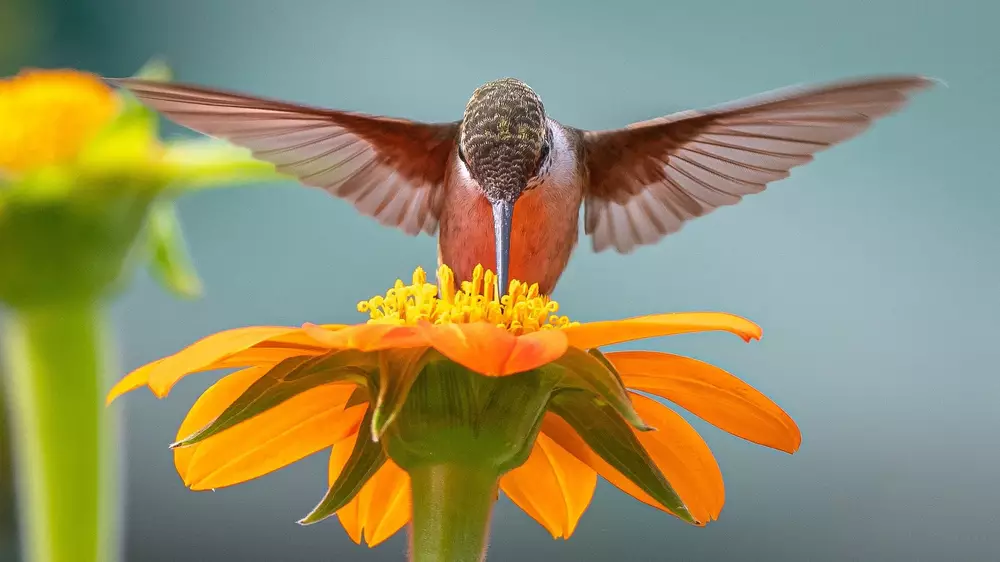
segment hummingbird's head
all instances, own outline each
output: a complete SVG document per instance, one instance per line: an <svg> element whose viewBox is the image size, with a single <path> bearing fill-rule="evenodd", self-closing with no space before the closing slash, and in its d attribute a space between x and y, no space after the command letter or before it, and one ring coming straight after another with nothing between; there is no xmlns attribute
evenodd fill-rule
<svg viewBox="0 0 1000 562"><path fill-rule="evenodd" d="M475 91L467 104L461 125L458 143L459 157L492 205L496 245L496 269L500 292L507 291L511 223L514 204L540 174L549 152L550 136L543 104L535 92L520 80L505 78L484 84Z"/></svg>

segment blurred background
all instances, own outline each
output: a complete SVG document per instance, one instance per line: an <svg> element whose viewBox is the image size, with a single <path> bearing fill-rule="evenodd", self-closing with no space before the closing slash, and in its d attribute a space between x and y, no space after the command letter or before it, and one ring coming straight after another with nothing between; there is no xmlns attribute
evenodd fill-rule
<svg viewBox="0 0 1000 562"><path fill-rule="evenodd" d="M828 152L763 194L689 224L682 232L631 255L593 254L584 240L555 294L572 318L585 321L663 311L712 309L745 315L764 327L764 340L746 346L730 335L687 336L635 345L696 356L735 373L781 404L801 426L804 446L792 457L746 443L692 419L716 454L727 482L727 503L719 521L699 530L633 500L603 482L571 540L557 541L505 499L494 516L490 560L749 560L792 561L997 560L1000 387L1000 296L1000 194L995 165L1000 114L999 4L976 0L837 0L534 2L267 0L0 0L0 76L28 66L81 68L109 76L129 75L152 56L163 56L179 79L331 107L434 121L457 119L475 86L508 74L523 79L541 95L551 116L573 126L600 129L725 101L792 84L883 73L921 73L947 81L861 137ZM419 266L436 266L435 241L386 229L326 194L289 184L200 192L181 201L182 221L207 293L201 301L179 302L141 275L114 308L122 346L122 374L215 331L245 325L359 321L354 305ZM200 494L184 489L167 450L187 409L217 374L187 378L164 402L141 390L116 404L125 417L127 561L402 561L407 543L403 532L373 551L353 545L335 519L305 529L294 524L326 491L326 459L323 453L246 485ZM0 439L0 560L15 561L8 452Z"/></svg>

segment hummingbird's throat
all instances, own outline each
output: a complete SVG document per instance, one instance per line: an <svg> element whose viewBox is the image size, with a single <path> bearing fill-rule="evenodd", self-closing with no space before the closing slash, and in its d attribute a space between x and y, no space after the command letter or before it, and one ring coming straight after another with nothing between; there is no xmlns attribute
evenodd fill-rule
<svg viewBox="0 0 1000 562"><path fill-rule="evenodd" d="M471 280L462 282L456 287L454 274L448 266L442 265L437 271L438 285L428 283L423 269L418 267L414 272L411 285L405 285L401 279L383 295L358 303L358 311L370 314L369 323L400 325L414 325L420 322L429 322L434 324L488 322L518 335L547 329L561 328L574 325L567 316L557 316L559 303L539 293L537 284L527 285L516 280L512 281L506 294L496 292L496 276L481 265L475 266Z"/></svg>

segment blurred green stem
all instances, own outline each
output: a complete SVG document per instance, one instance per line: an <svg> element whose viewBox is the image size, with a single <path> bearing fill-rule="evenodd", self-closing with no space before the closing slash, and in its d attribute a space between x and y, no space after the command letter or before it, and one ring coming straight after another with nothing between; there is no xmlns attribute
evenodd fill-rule
<svg viewBox="0 0 1000 562"><path fill-rule="evenodd" d="M412 492L413 526L411 532L410 562L480 562L485 560L487 547L491 512L497 497L499 476L496 470L491 468L444 463L415 467L409 471Z"/></svg>
<svg viewBox="0 0 1000 562"><path fill-rule="evenodd" d="M110 411L104 408L105 375L114 369L108 360L114 356L105 332L104 312L99 302L66 302L56 305L36 306L7 310L2 336L6 381L15 463L23 558L25 562L116 562L118 558L118 517L115 469L117 427Z"/></svg>

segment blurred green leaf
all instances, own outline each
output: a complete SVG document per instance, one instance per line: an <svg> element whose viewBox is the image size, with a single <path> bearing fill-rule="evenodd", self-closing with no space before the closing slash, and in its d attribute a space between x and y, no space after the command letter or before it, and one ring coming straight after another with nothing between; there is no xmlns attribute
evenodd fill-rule
<svg viewBox="0 0 1000 562"><path fill-rule="evenodd" d="M159 57L154 57L145 63L145 65L136 72L133 77L146 80L165 82L172 80L173 76L172 70L163 58Z"/></svg>
<svg viewBox="0 0 1000 562"><path fill-rule="evenodd" d="M185 191L190 190L225 186L240 182L277 181L288 178L277 172L272 164L254 159L250 151L223 141L209 138L172 141L166 145L165 152L162 157L161 166L168 181L180 185Z"/></svg>
<svg viewBox="0 0 1000 562"><path fill-rule="evenodd" d="M119 88L117 91L123 102L122 113L128 115L134 119L143 119L148 120L149 130L152 136L157 137L159 130L159 118L156 112L142 104L131 92L124 88ZM172 71L166 63L161 58L154 58L147 62L140 70L135 73L134 77L154 81L169 81L172 77Z"/></svg>
<svg viewBox="0 0 1000 562"><path fill-rule="evenodd" d="M201 296L203 288L200 280L189 257L187 245L183 235L176 208L173 202L160 200L152 205L148 219L148 241L150 253L150 270L153 276L170 291L183 298L195 298Z"/></svg>

